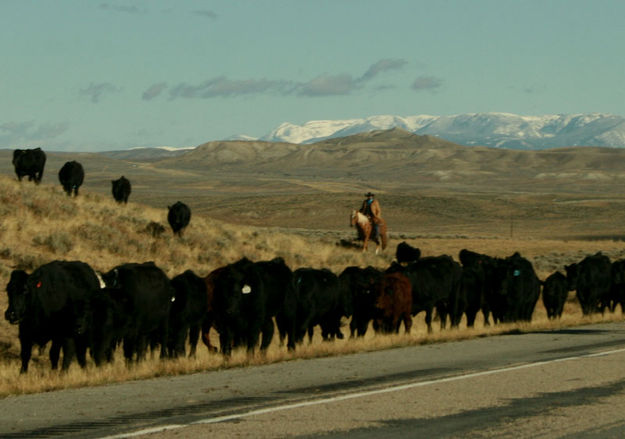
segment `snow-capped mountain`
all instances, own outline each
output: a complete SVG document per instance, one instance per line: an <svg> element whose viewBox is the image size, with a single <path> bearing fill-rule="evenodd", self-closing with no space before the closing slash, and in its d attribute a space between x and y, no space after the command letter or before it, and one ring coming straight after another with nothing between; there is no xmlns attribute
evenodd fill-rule
<svg viewBox="0 0 625 439"><path fill-rule="evenodd" d="M625 147L625 118L616 115L595 113L585 114L528 116L505 113L471 113L447 116L418 115L405 117L386 115L374 116L362 119L309 121L302 125L284 123L259 140L295 143L312 143L330 138L341 137L368 131L399 128L421 135L434 135L455 143L466 145L480 145L494 147L516 149L542 149L569 146L594 146Z"/></svg>

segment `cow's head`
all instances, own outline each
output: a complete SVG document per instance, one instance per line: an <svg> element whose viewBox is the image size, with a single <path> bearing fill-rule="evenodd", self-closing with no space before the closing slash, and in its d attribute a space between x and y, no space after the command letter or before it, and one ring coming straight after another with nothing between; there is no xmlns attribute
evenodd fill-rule
<svg viewBox="0 0 625 439"><path fill-rule="evenodd" d="M14 270L11 274L10 279L7 285L6 289L8 296L9 305L5 313L5 319L12 324L17 324L23 319L26 314L29 297L30 294L27 285L28 274L22 270Z"/></svg>
<svg viewBox="0 0 625 439"><path fill-rule="evenodd" d="M19 159L25 152L25 151L20 149L16 149L15 151L14 149L12 163L14 166Z"/></svg>

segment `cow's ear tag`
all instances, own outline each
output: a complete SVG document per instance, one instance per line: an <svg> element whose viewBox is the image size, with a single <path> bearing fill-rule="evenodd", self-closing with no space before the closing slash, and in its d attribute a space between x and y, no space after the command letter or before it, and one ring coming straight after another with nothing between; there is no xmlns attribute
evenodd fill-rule
<svg viewBox="0 0 625 439"><path fill-rule="evenodd" d="M521 274L520 270L516 269L518 270L514 270L513 275L516 277L520 276L520 272Z"/></svg>
<svg viewBox="0 0 625 439"><path fill-rule="evenodd" d="M249 285L248 286L247 284L243 286L242 290L241 290L243 294L247 294L251 293L252 289Z"/></svg>
<svg viewBox="0 0 625 439"><path fill-rule="evenodd" d="M37 288L40 288L42 286L42 282L40 281L38 281L36 285Z"/></svg>

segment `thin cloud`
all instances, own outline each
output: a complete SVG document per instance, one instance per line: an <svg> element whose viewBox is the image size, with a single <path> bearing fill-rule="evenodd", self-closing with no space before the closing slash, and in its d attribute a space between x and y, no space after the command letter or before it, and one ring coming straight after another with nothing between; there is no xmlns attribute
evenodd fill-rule
<svg viewBox="0 0 625 439"><path fill-rule="evenodd" d="M182 83L174 87L170 91L170 98L202 98L225 97L234 97L244 95L251 95L267 93L283 93L290 85L289 81L261 79L231 80L224 76L220 76L207 80L200 84L196 85Z"/></svg>
<svg viewBox="0 0 625 439"><path fill-rule="evenodd" d="M218 16L214 11L210 10L196 10L192 11L193 14L201 17L210 19L215 20L219 17Z"/></svg>
<svg viewBox="0 0 625 439"><path fill-rule="evenodd" d="M123 5L117 4L106 3L102 3L98 6L103 10L135 14L145 13L146 11L145 9L141 9L136 6Z"/></svg>
<svg viewBox="0 0 625 439"><path fill-rule="evenodd" d="M349 74L329 75L326 74L318 76L310 81L299 85L296 89L296 94L302 96L314 97L321 96L347 95L359 87L358 83Z"/></svg>
<svg viewBox="0 0 625 439"><path fill-rule="evenodd" d="M54 123L46 123L37 125L34 121L24 121L20 122L6 122L0 125L0 146L5 147L9 147L25 143L47 141L63 134L68 131L70 125L66 122Z"/></svg>
<svg viewBox="0 0 625 439"><path fill-rule="evenodd" d="M167 88L167 84L165 82L162 82L154 84L144 91L142 95L142 99L146 101L149 101L157 97L162 94L163 91Z"/></svg>
<svg viewBox="0 0 625 439"><path fill-rule="evenodd" d="M360 81L368 81L376 77L381 73L392 70L399 70L403 68L407 63L407 61L403 59L382 59L371 65L367 71L363 75L360 79Z"/></svg>
<svg viewBox="0 0 625 439"><path fill-rule="evenodd" d="M80 96L87 96L94 103L100 102L101 98L106 95L111 94L117 93L121 91L121 89L108 82L102 83L92 83L86 88L79 91Z"/></svg>
<svg viewBox="0 0 625 439"><path fill-rule="evenodd" d="M443 84L442 79L432 76L420 76L412 83L411 88L416 91L427 90L434 90L440 88Z"/></svg>
<svg viewBox="0 0 625 439"><path fill-rule="evenodd" d="M355 78L349 74L321 74L304 83L281 79L231 79L225 76L214 77L198 84L182 83L169 88L169 99L185 98L190 99L196 98L233 97L245 95L275 94L285 96L315 97L338 96L349 95L362 88L370 81L386 72L403 69L408 63L405 59L396 59L386 58L373 63L362 76ZM149 100L154 99L166 89L166 83L159 83L151 86L143 93L143 100ZM440 86L440 82L435 84L436 78L430 78L428 85L422 82L424 78L419 78L416 83L416 87L427 88L434 88ZM379 84L374 87L377 91L397 88L395 84Z"/></svg>

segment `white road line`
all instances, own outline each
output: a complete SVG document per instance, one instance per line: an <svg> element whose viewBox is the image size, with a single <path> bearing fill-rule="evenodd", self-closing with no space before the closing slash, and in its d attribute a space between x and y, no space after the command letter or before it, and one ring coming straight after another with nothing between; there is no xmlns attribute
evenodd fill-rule
<svg viewBox="0 0 625 439"><path fill-rule="evenodd" d="M526 369L560 362L611 355L625 352L625 348L613 350L537 362L519 365L449 377L398 385L386 388L347 394L343 395L300 402L262 409L252 410L247 412L204 419L185 424L166 425L124 434L103 437L100 439L119 439L135 437L168 430L173 430L187 427L191 425L211 424L287 410L331 403L375 395L388 393L437 384L444 383Z"/></svg>

